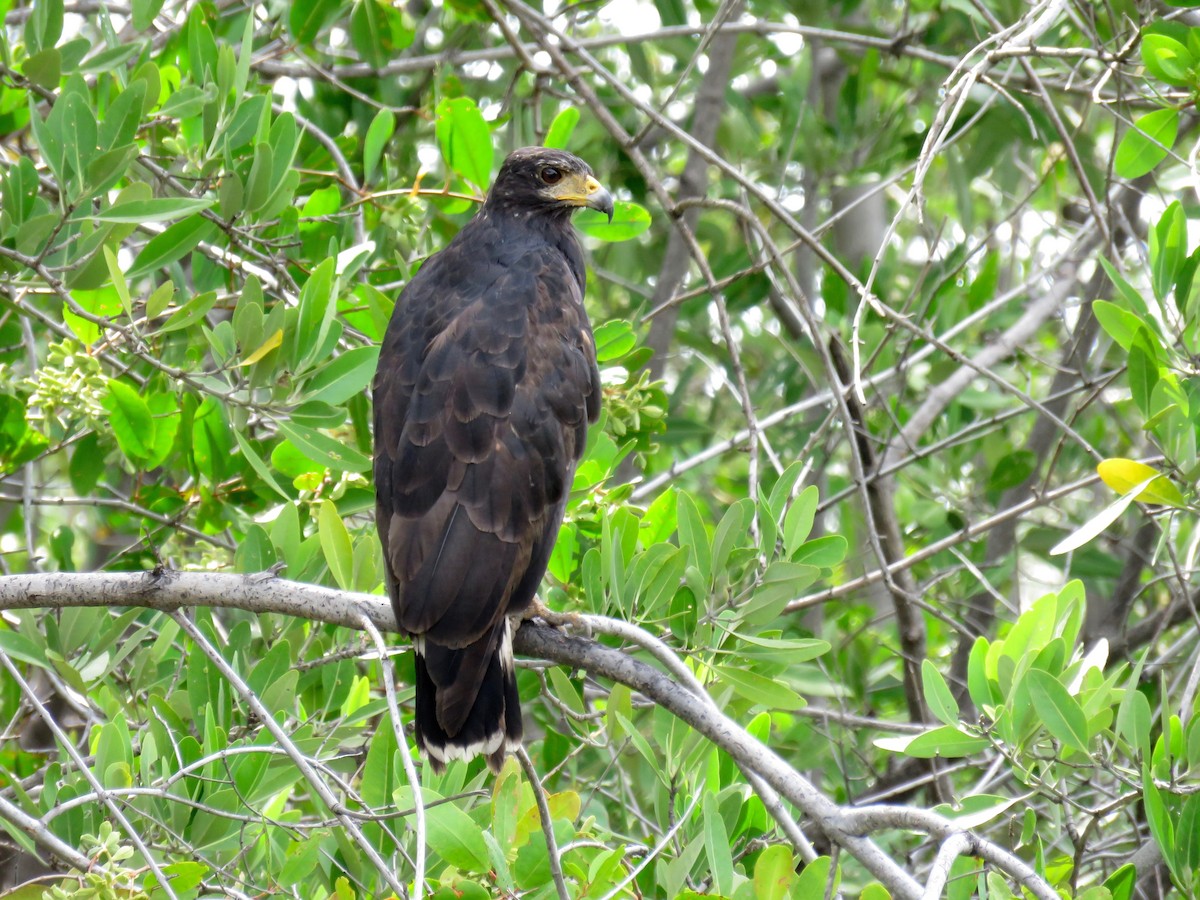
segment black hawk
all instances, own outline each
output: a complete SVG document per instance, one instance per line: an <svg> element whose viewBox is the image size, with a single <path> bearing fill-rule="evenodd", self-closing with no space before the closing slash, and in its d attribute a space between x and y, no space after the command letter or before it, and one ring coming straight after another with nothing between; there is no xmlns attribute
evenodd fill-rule
<svg viewBox="0 0 1200 900"><path fill-rule="evenodd" d="M581 159L560 150L527 147L508 155L481 210L444 249L429 258L401 293L383 341L373 388L377 519L389 594L400 630L411 636L415 652L416 742L437 772L450 760L484 755L494 771L521 742L522 724L512 656L510 617L528 609L547 567L589 424L599 418L601 389L592 334L584 308L585 264L570 218L576 207L591 207L612 216L612 200Z"/></svg>

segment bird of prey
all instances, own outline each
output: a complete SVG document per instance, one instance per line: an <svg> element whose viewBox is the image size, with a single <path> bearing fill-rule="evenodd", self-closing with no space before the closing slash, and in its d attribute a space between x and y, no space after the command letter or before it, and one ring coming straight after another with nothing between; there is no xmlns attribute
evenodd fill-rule
<svg viewBox="0 0 1200 900"><path fill-rule="evenodd" d="M399 629L411 636L415 652L416 743L437 772L450 760L485 756L494 772L521 742L522 724L512 654L510 618L530 607L548 564L587 431L600 414L601 390L593 337L584 307L585 264L570 218L575 209L588 206L612 217L613 201L584 161L564 151L536 147L517 150L506 158L481 209L445 248L428 258L401 293L383 341L373 388L377 527L383 550L387 586Z"/></svg>

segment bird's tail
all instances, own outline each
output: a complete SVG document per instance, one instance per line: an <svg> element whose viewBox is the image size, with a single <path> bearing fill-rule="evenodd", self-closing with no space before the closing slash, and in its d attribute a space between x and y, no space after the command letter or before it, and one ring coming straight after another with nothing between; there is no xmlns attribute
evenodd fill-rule
<svg viewBox="0 0 1200 900"><path fill-rule="evenodd" d="M423 636L414 636L415 664L416 737L418 745L436 772L443 771L448 760L456 759L469 760L479 755L486 756L489 767L496 772L500 770L506 754L521 746L522 723L512 651L511 626L506 617L478 641L461 648L448 647Z"/></svg>

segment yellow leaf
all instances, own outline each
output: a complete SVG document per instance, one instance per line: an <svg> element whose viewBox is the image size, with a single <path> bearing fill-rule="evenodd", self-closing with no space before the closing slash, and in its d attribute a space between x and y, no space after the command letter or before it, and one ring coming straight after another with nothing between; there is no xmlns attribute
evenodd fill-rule
<svg viewBox="0 0 1200 900"><path fill-rule="evenodd" d="M1163 504L1175 507L1185 506L1185 499L1176 486L1151 466L1132 460L1120 458L1104 459L1097 467L1097 471L1102 481L1116 492L1123 495L1150 479L1154 479L1140 491L1137 498L1143 502Z"/></svg>
<svg viewBox="0 0 1200 900"><path fill-rule="evenodd" d="M273 334L264 341L262 345L246 358L240 365L244 367L251 365L259 361L271 351L281 345L283 337L283 329L277 329Z"/></svg>

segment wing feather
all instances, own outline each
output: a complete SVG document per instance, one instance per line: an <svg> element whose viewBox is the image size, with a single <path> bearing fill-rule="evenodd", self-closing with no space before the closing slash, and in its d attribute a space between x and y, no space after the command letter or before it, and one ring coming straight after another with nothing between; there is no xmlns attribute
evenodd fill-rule
<svg viewBox="0 0 1200 900"><path fill-rule="evenodd" d="M587 424L598 416L601 390L591 335L582 304L582 267L577 250L532 240L527 251L503 261L467 246L492 247L478 216L445 251L426 263L400 298L382 347L375 389L377 512L388 586L401 630L422 638L424 674L437 689L435 714L440 733L453 738L464 726L494 659L505 616L521 612L532 601L542 578L560 526L574 469L583 451ZM519 711L500 710L506 721L515 717L519 736ZM475 240L467 232L479 223Z"/></svg>

